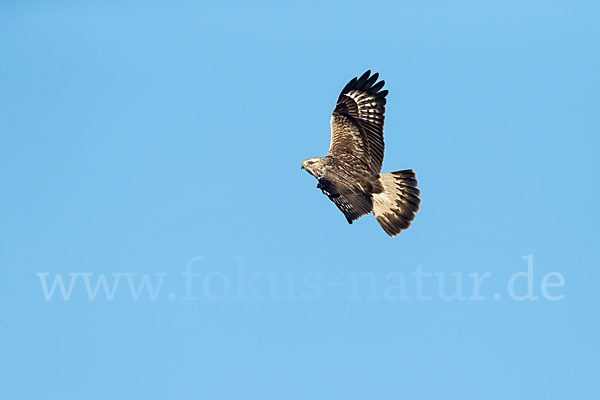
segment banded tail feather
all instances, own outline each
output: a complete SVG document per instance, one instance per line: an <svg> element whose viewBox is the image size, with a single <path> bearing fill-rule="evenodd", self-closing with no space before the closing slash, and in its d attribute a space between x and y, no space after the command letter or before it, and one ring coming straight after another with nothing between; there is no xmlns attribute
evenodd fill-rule
<svg viewBox="0 0 600 400"><path fill-rule="evenodd" d="M389 236L395 236L401 233L402 230L408 229L415 218L415 213L419 211L420 203L419 196L421 192L417 188L418 181L413 170L404 170L396 172L386 173L380 175L380 180L385 190L381 193L373 194L373 212L376 219L380 225Z"/></svg>

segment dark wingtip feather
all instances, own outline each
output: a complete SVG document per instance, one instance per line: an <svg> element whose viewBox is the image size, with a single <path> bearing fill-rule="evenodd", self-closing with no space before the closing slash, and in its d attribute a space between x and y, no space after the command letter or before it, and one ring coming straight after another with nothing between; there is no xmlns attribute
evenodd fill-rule
<svg viewBox="0 0 600 400"><path fill-rule="evenodd" d="M377 81L378 75L379 74L374 74L366 81L363 87L363 91L364 90L371 92L373 84Z"/></svg>
<svg viewBox="0 0 600 400"><path fill-rule="evenodd" d="M365 83L367 82L371 72L369 69L367 72L360 76L354 86L358 90L364 90Z"/></svg>
<svg viewBox="0 0 600 400"><path fill-rule="evenodd" d="M377 97L378 99L380 98L384 98L388 95L389 91L388 90L385 90L381 91L377 93Z"/></svg>
<svg viewBox="0 0 600 400"><path fill-rule="evenodd" d="M381 99L386 97L388 93L388 90L380 91L385 85L385 81L383 80L378 81L379 77L379 73L375 73L371 75L371 70L368 70L359 77L355 77L347 83L342 90L340 95L345 94L353 90L361 90L369 93L370 94L375 95L377 99Z"/></svg>
<svg viewBox="0 0 600 400"><path fill-rule="evenodd" d="M371 89L373 92L377 92L385 85L385 81L383 80L380 81L374 85L373 85Z"/></svg>

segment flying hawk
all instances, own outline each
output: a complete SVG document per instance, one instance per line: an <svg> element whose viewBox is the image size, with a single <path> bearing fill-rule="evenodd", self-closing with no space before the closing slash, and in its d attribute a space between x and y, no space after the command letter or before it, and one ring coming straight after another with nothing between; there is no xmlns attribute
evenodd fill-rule
<svg viewBox="0 0 600 400"><path fill-rule="evenodd" d="M393 237L408 229L420 205L419 192L414 170L405 170L381 174L384 150L383 127L387 90L383 90L384 80L377 82L379 73L371 74L370 69L359 78L354 78L342 89L331 119L331 143L327 156L310 158L302 162L302 168L319 180L317 187L335 203L350 224L363 215L373 212L376 219L387 234Z"/></svg>

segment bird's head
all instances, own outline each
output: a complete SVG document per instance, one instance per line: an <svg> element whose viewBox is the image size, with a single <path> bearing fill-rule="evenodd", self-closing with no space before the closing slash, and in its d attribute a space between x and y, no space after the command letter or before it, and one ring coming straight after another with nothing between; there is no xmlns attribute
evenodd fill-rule
<svg viewBox="0 0 600 400"><path fill-rule="evenodd" d="M318 179L321 177L322 173L322 158L317 157L313 157L306 160L302 163L302 169L304 169L313 176Z"/></svg>

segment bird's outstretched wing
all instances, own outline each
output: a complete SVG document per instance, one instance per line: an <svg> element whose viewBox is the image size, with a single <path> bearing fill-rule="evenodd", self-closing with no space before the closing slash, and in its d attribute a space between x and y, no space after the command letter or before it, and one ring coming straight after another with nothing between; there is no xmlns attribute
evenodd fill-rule
<svg viewBox="0 0 600 400"><path fill-rule="evenodd" d="M351 154L365 167L377 176L381 170L384 154L384 140L383 136L384 118L387 90L381 90L385 83L383 80L378 82L378 73L371 75L370 69L359 78L353 78L343 89L338 99L331 121L331 140L329 155L334 157L342 153Z"/></svg>
<svg viewBox="0 0 600 400"><path fill-rule="evenodd" d="M350 225L355 220L362 216L371 212L373 208L373 203L372 194L364 191L354 185L338 179L331 180L322 177L317 185L341 211L344 215Z"/></svg>

